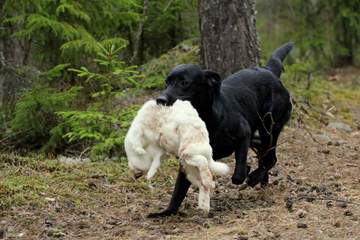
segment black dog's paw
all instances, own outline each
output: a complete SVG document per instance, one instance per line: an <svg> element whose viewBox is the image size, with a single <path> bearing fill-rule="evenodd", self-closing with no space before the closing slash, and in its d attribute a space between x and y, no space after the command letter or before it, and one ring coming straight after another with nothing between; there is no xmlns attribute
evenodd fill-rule
<svg viewBox="0 0 360 240"><path fill-rule="evenodd" d="M177 213L175 212L167 209L161 212L154 213L150 213L147 217L148 218L160 218L169 216L174 215Z"/></svg>
<svg viewBox="0 0 360 240"><path fill-rule="evenodd" d="M264 175L264 174L261 170L257 169L256 170L249 174L247 181L247 183L250 187L254 187L255 186L259 183L262 182Z"/></svg>
<svg viewBox="0 0 360 240"><path fill-rule="evenodd" d="M262 178L260 183L262 188L264 188L268 186L269 182L269 175L267 174L265 174L263 178Z"/></svg>
<svg viewBox="0 0 360 240"><path fill-rule="evenodd" d="M243 183L248 175L251 169L251 167L249 166L246 167L246 172L242 171L240 171L240 174L234 174L232 177L232 183L236 185L239 185Z"/></svg>
<svg viewBox="0 0 360 240"><path fill-rule="evenodd" d="M236 185L238 185L242 184L245 180L246 176L240 177L242 176L234 176L233 174L232 179L232 183Z"/></svg>

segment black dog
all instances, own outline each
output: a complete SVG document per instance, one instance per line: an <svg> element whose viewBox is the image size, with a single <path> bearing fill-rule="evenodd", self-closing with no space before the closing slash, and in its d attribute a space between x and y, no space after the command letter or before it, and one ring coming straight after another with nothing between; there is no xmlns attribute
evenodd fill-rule
<svg viewBox="0 0 360 240"><path fill-rule="evenodd" d="M247 177L247 184L252 187L259 183L263 186L268 183L268 171L276 164L276 146L279 135L283 127L290 117L292 107L289 94L279 79L283 68L282 61L293 47L293 43L287 43L274 51L266 67L259 67L241 70L222 81L217 73L206 70L201 70L198 66L189 64L176 66L166 78L166 88L157 99L157 104L171 105L178 99L189 100L196 109L202 119L206 124L210 138L210 143L213 149L213 159L225 158L235 152L236 165L232 178L233 184L242 184ZM150 214L149 217L167 216L176 213L182 202L188 190L190 183L183 172L179 171L175 187L169 207L164 212ZM259 132L260 142L251 146L256 148L259 158L258 168L248 175L250 169L247 165L247 154L255 132Z"/></svg>

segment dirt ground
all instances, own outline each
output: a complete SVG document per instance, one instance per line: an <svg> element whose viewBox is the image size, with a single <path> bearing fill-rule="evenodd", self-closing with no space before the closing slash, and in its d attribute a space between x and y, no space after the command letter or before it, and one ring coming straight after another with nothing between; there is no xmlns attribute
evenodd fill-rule
<svg viewBox="0 0 360 240"><path fill-rule="evenodd" d="M190 190L178 215L156 220L146 218L147 214L165 208L169 202L176 175L177 163L169 160L161 169L151 188L144 181L130 182L121 164L112 162L80 164L65 166L52 160L39 160L29 161L2 157L0 195L2 201L0 215L0 239L360 239L360 165L359 161L360 133L357 129L347 133L325 127L320 129L311 129L312 136L303 128L286 128L279 141L277 166L271 171L270 185L264 190L259 188L239 190L237 186L231 184L230 176L218 179L216 190L212 195L211 204L212 208L210 216L206 216L196 209L196 190ZM256 162L255 157L248 157L254 168ZM226 161L233 166L232 158Z"/></svg>

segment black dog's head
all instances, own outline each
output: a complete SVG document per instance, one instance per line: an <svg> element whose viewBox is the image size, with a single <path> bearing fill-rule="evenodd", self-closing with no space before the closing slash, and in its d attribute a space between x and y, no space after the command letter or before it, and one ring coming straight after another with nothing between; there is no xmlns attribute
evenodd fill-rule
<svg viewBox="0 0 360 240"><path fill-rule="evenodd" d="M183 64L175 67L166 78L166 88L156 100L158 104L167 105L171 105L178 99L183 100L187 100L191 102L196 109L201 108L204 104L211 105L214 95L218 93L220 89L221 82L221 78L217 73L207 70L201 70L199 66L191 64Z"/></svg>

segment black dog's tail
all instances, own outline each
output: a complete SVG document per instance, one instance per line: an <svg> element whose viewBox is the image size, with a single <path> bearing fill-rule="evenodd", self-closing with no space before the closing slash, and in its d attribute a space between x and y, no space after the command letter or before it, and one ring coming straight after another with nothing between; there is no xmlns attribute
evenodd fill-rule
<svg viewBox="0 0 360 240"><path fill-rule="evenodd" d="M273 52L270 58L267 63L266 68L268 69L278 77L280 77L281 74L283 69L283 65L282 62L287 55L291 50L293 48L294 44L293 42L288 42L277 49Z"/></svg>

